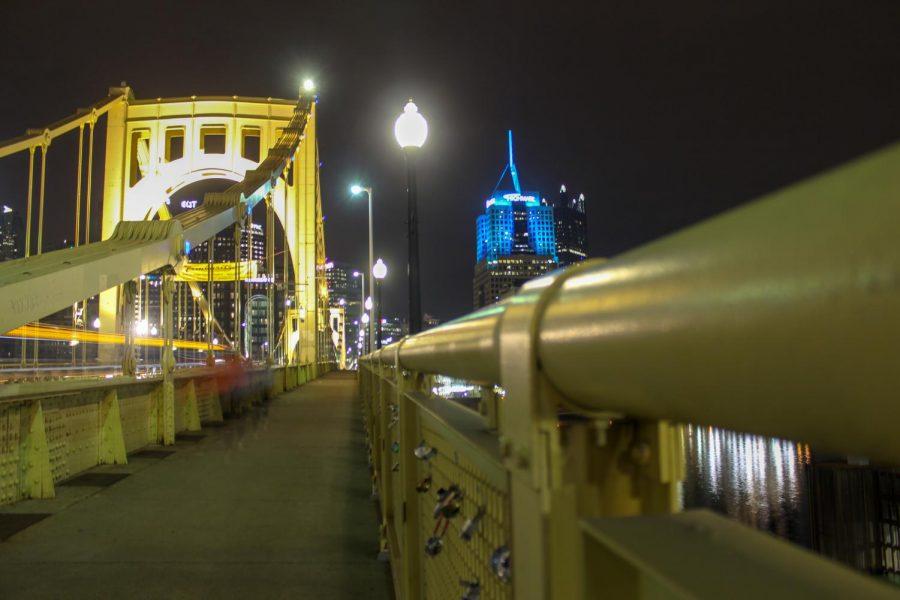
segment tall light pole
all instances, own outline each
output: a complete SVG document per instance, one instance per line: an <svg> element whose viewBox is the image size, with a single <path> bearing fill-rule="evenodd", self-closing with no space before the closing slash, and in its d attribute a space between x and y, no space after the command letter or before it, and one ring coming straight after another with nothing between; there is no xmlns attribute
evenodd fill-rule
<svg viewBox="0 0 900 600"><path fill-rule="evenodd" d="M422 318L419 270L419 255L416 178L415 160L417 149L423 145L427 137L427 124L423 116L419 113L416 104L411 100L404 106L404 111L395 122L394 131L396 140L404 151L407 169L407 186L408 208L407 220L408 228L408 265L409 287L409 320L410 334L414 335L422 330Z"/></svg>
<svg viewBox="0 0 900 600"><path fill-rule="evenodd" d="M360 315L359 319L360 327L361 327L366 323L363 319L366 310L365 305L366 296L365 292L366 288L366 284L365 273L357 271L354 271L352 276L361 278L361 286L360 309ZM366 345L364 336L363 340L364 350Z"/></svg>
<svg viewBox="0 0 900 600"><path fill-rule="evenodd" d="M374 278L375 296L375 304L374 319L376 323L376 337L375 348L379 350L382 346L382 316L383 312L381 294L382 280L386 277L387 271L387 267L380 257L375 264L372 273Z"/></svg>
<svg viewBox="0 0 900 600"><path fill-rule="evenodd" d="M368 250L369 256L368 269L368 273L372 274L374 256L373 253L373 212L372 208L373 190L371 187L366 187L355 184L351 186L350 192L355 196L363 192L367 193L368 203ZM370 321L369 330L370 345L374 335L374 323Z"/></svg>
<svg viewBox="0 0 900 600"><path fill-rule="evenodd" d="M370 335L368 339L367 351L369 352L373 351L375 342L372 334L374 326L374 321L370 317L375 314L373 310L374 306L372 295L368 295L365 300L365 308L366 312L364 313L365 321L370 326L369 331ZM374 288L374 283L370 281L370 288Z"/></svg>

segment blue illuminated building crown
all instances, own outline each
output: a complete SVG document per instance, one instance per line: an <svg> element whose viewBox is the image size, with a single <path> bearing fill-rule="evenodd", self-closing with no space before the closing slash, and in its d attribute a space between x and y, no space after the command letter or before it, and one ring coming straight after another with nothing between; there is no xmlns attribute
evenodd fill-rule
<svg viewBox="0 0 900 600"><path fill-rule="evenodd" d="M516 254L527 254L552 257L556 262L556 240L552 207L542 203L540 193L536 191L522 191L513 157L512 131L508 131L509 159L491 196L485 203L485 213L479 216L476 223L477 233L477 246L476 251L477 261L485 260L489 263L499 258ZM512 180L513 190L498 190L507 172Z"/></svg>

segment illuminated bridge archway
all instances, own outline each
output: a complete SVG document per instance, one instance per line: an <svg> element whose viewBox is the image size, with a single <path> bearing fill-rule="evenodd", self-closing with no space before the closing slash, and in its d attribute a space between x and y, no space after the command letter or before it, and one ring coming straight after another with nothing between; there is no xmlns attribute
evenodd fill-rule
<svg viewBox="0 0 900 600"><path fill-rule="evenodd" d="M112 89L121 97L108 111L102 226L102 239L109 239L119 222L152 219L175 192L193 183L213 179L223 179L239 182L264 159L290 124L297 101L268 98L216 97L159 98L151 100L136 99L129 87ZM323 278L317 276L325 260L320 189L319 191L315 103L290 168L273 186L270 195L272 210L284 228L291 267L296 276L291 294L298 302L284 340L299 340L296 359L302 362L316 361L317 342L326 320L319 298L327 293ZM118 321L119 289L113 288L100 295L100 320L102 331L112 333ZM286 353L293 358L294 347L289 344Z"/></svg>

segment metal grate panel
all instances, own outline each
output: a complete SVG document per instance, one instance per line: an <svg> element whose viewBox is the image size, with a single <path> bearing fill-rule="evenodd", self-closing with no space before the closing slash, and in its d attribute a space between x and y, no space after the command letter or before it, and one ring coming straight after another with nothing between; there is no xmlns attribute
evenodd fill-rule
<svg viewBox="0 0 900 600"><path fill-rule="evenodd" d="M214 380L210 378L204 379L195 379L195 390L198 406L198 411L201 423L209 421L217 420L212 405L213 402L218 402L218 397Z"/></svg>
<svg viewBox="0 0 900 600"><path fill-rule="evenodd" d="M492 485L489 478L436 431L423 427L423 437L427 445L437 449L438 455L426 462L419 462L420 479L430 474L433 482L428 492L419 494L419 507L422 526L421 539L426 540L433 535L436 522L432 513L438 501L437 489L457 485L463 492L462 508L458 516L451 519L443 539L443 549L437 556L424 558L424 574L425 598L433 599L461 597L465 589L460 582L478 580L483 600L512 598L512 585L501 581L491 570L491 556L498 547L510 544L510 510L507 490ZM460 531L466 520L475 514L480 506L484 508L484 514L471 540L461 540Z"/></svg>
<svg viewBox="0 0 900 600"><path fill-rule="evenodd" d="M53 481L57 482L97 464L99 453L99 403L96 398L86 396L78 399L59 399L53 408L44 407L44 415L50 459L50 465Z"/></svg>
<svg viewBox="0 0 900 600"><path fill-rule="evenodd" d="M154 391L146 394L118 398L122 426L122 430L126 452L131 452L148 444L156 442L155 435L153 435L150 422L153 417L154 397Z"/></svg>
<svg viewBox="0 0 900 600"><path fill-rule="evenodd" d="M11 503L16 501L21 497L19 469L20 422L22 407L18 405L0 407L0 505Z"/></svg>

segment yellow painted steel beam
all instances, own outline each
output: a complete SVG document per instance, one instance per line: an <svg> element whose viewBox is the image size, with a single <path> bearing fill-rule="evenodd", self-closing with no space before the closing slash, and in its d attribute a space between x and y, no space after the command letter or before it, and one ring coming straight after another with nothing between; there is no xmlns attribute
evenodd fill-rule
<svg viewBox="0 0 900 600"><path fill-rule="evenodd" d="M110 334L93 331L85 331L75 328L64 327L41 324L30 324L13 329L2 335L6 337L44 340L75 341L82 343L115 344L124 344L124 334ZM183 340L176 339L175 344L178 349L187 349L206 350L208 346L205 341ZM162 347L163 343L162 338L152 337L141 337L135 336L135 345L151 347ZM214 350L222 351L230 349L227 345L216 344L212 346Z"/></svg>
<svg viewBox="0 0 900 600"><path fill-rule="evenodd" d="M301 97L296 106L293 117L264 161L255 170L247 171L245 179L222 193L207 194L201 207L180 214L170 221L120 221L108 240L3 263L0 267L0 331L5 331L36 320L79 301L166 266L175 266L184 260L186 243L193 247L212 237L221 230L237 222L273 189L300 145L313 105L313 98Z"/></svg>
<svg viewBox="0 0 900 600"><path fill-rule="evenodd" d="M81 110L76 114L42 128L30 129L31 133L0 142L0 158L22 151L38 147L47 142L68 132L93 122L108 111L114 104L122 99L123 94L112 94L108 97L94 104L87 109ZM113 88L112 92L119 88Z"/></svg>

